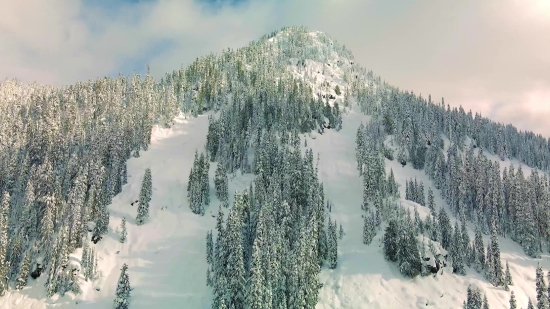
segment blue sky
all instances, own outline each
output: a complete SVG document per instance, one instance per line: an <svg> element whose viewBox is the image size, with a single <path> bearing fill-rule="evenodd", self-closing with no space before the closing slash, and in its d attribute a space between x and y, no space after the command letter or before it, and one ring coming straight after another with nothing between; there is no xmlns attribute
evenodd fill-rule
<svg viewBox="0 0 550 309"><path fill-rule="evenodd" d="M429 0L197 0L51 0L1 1L0 14L0 80L7 77L56 85L60 85L93 78L145 72L148 63L154 76L159 77L208 53L243 46L265 34L289 25L302 25L325 32L351 49L358 63L373 71L391 84L438 100L442 97L452 106L461 105L502 122L512 121L519 127L550 135L550 128L545 125L550 114L550 40L542 40L550 31L550 0L471 0L451 1Z"/></svg>

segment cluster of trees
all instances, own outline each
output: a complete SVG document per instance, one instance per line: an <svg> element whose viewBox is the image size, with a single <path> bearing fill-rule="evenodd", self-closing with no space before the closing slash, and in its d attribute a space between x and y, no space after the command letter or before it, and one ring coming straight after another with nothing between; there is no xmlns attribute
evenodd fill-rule
<svg viewBox="0 0 550 309"><path fill-rule="evenodd" d="M463 308L466 309L490 309L489 304L486 295L477 287L476 287L469 285L467 289L467 299L463 304Z"/></svg>
<svg viewBox="0 0 550 309"><path fill-rule="evenodd" d="M546 309L550 308L550 287L546 283L544 277L544 272L539 262L536 269L536 277L535 281L536 289L536 303L532 302L531 298L528 299L527 309ZM464 304L464 308L469 309L474 309L482 308L480 301L480 297L481 293L478 288L473 288L469 285L467 300ZM514 291L511 291L510 295L509 306L510 309L517 309L518 305ZM513 282L509 270L508 262L506 264L506 274L504 279L507 285L513 285ZM486 297L483 304L484 308L489 308L487 303ZM550 282L550 270L547 274L548 282Z"/></svg>
<svg viewBox="0 0 550 309"><path fill-rule="evenodd" d="M222 164L218 164L216 169L214 183L216 191L216 196L222 203L225 208L229 207L229 203L228 180L227 172Z"/></svg>
<svg viewBox="0 0 550 309"><path fill-rule="evenodd" d="M392 262L397 262L399 267L400 272L406 276L413 278L422 273L422 262L418 245L417 234L413 227L413 223L409 214L406 221L402 220L400 221L396 219L389 220L387 227L386 227L383 239L383 249L385 258Z"/></svg>
<svg viewBox="0 0 550 309"><path fill-rule="evenodd" d="M300 152L301 146L299 134L316 129L323 130L325 118L322 101L312 99L310 90L299 81L291 79L287 82L271 83L255 89L253 94L249 89L234 92L233 100L220 111L219 118L210 117L206 148L211 161L217 161L215 183L217 196L223 204L227 202L227 173L234 173L239 169L244 173L252 172L256 175L254 185L240 193L237 191L225 225L221 204L218 216L215 242L212 233L207 234L207 283L213 287L214 294L213 308L233 307L238 308L246 307L257 308L268 306L295 308L313 308L316 304L320 284L317 277L324 262L330 268L337 267L338 232L336 222L327 219L324 199L323 186L318 180L312 151L308 150L303 158ZM254 155L251 163L249 157L250 149Z"/></svg>
<svg viewBox="0 0 550 309"><path fill-rule="evenodd" d="M329 268L335 268L337 264L337 247L338 239L336 222L326 218L323 187L318 181L311 149L302 159L298 149L291 151L290 146L277 149L279 155L274 158L276 162L271 175L265 175L263 171L255 178L254 185L240 193L236 191L233 205L225 223L221 204L218 213L215 243L211 232L207 234L207 260L209 267L207 274L207 283L213 287L214 293L213 308L231 307L240 308L261 308L265 306L296 308L314 308L317 302L318 292L321 286L318 279L320 268L326 261Z"/></svg>
<svg viewBox="0 0 550 309"><path fill-rule="evenodd" d="M97 239L108 231L109 217L107 206L127 181L126 161L148 147L152 125L162 118L172 118L177 112L177 105L167 106L162 93L154 90L159 86L148 74L144 80L137 74L132 77L107 78L56 88L34 84L25 85L13 80L7 80L0 83L0 167L0 192L2 207L0 226L0 286L2 293L9 287L23 288L30 273L38 275L44 271L48 277L46 288L49 294L70 290L74 292L79 291L73 269L67 265L67 258L70 253L83 246L88 232L88 223L94 222L93 236Z"/></svg>
<svg viewBox="0 0 550 309"><path fill-rule="evenodd" d="M414 181L411 179L406 182L406 190L405 199L410 200L421 205L422 206L426 206L426 202L424 185L422 181L418 182L415 177ZM432 204L433 202L433 193L429 187L429 194L428 194L431 198ZM431 209L433 208L433 204L430 208Z"/></svg>
<svg viewBox="0 0 550 309"><path fill-rule="evenodd" d="M550 147L549 140L538 134L526 131L521 131L510 124L506 125L492 121L478 113L466 112L462 107L452 108L445 103L443 98L440 103L433 102L430 96L426 99L411 92L403 91L379 81L379 79L367 74L363 83L371 83L374 89L370 90L374 98L367 101L359 101L365 111L369 111L378 118L383 120L387 132L394 135L399 148L403 150L407 161L414 162L424 146L435 146L440 147L442 142L440 138L441 134L447 136L452 144L462 146L468 137L472 139L474 144L493 154L498 155L501 159L508 158L515 158L529 166L547 171L550 167ZM423 160L418 160L423 164Z"/></svg>
<svg viewBox="0 0 550 309"><path fill-rule="evenodd" d="M196 214L204 215L206 206L210 205L210 187L209 176L210 160L208 154L206 156L202 153L199 155L196 149L193 165L190 172L187 189L189 205L192 212Z"/></svg>
<svg viewBox="0 0 550 309"><path fill-rule="evenodd" d="M89 245L88 239L86 236L86 240L83 246L81 260L81 273L83 273L85 281L92 280L96 279L97 273L97 268L98 260L96 252L94 247Z"/></svg>
<svg viewBox="0 0 550 309"><path fill-rule="evenodd" d="M466 149L462 155L456 146L451 146L448 151L446 160L441 151L436 149L428 151L431 163L426 165L426 173L433 179L435 186L441 189L442 195L450 206L453 213L458 216L462 213L477 226L478 224L485 235L490 233L491 222L495 223L498 235L511 238L522 246L526 254L532 257L536 257L545 250L550 249L550 226L547 221L550 216L550 182L547 174L533 170L530 176L526 177L521 166L516 169L513 165L504 168L501 177L500 166L497 161L493 162L485 157L482 150L476 153L472 148Z"/></svg>
<svg viewBox="0 0 550 309"><path fill-rule="evenodd" d="M397 159L404 164L411 162L415 168L424 170L441 192L443 197L451 207L453 214L458 217L462 211L467 219L480 226L484 234L491 234L491 221L495 222L498 235L511 238L522 245L528 256L536 257L543 251L549 249L550 229L547 223L550 215L548 205L549 180L547 176L534 170L530 177L525 177L520 166L517 170L512 166L501 175L499 163L490 161L483 155L484 151L498 155L502 158L514 158L532 167L544 170L549 170L550 149L547 139L529 132L518 132L514 126L497 124L477 114L473 118L471 112L466 114L462 108L452 109L447 105L433 103L430 98L426 100L411 93L403 92L381 83L374 85L375 97L365 109L371 111L375 116L376 121L381 122L386 133L393 135L391 140L397 148ZM447 152L443 151L445 144L441 136L447 136L450 142Z"/></svg>

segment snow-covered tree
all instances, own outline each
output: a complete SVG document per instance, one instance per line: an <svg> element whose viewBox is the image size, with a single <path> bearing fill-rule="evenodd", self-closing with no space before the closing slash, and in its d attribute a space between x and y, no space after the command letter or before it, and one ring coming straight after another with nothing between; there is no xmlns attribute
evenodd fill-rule
<svg viewBox="0 0 550 309"><path fill-rule="evenodd" d="M512 309L517 309L517 302L515 296L514 291L511 291L510 298L509 302L510 306L509 308Z"/></svg>
<svg viewBox="0 0 550 309"><path fill-rule="evenodd" d="M127 238L127 234L126 221L125 217L123 217L121 223L120 230L121 228L120 242L123 243L125 242Z"/></svg>
<svg viewBox="0 0 550 309"><path fill-rule="evenodd" d="M145 171L138 202L138 206L136 220L136 225L143 225L149 216L149 204L151 200L152 194L152 180L151 171L148 167Z"/></svg>
<svg viewBox="0 0 550 309"><path fill-rule="evenodd" d="M125 309L129 308L130 294L131 290L128 273L127 272L128 268L127 264L123 264L117 286L115 294L115 298L114 303L115 309Z"/></svg>

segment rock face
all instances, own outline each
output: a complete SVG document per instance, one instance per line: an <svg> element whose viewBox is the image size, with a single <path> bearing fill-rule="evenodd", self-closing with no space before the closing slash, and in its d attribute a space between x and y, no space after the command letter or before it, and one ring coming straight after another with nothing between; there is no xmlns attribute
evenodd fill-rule
<svg viewBox="0 0 550 309"><path fill-rule="evenodd" d="M422 276L426 276L431 274L435 275L451 264L447 262L448 254L446 250L442 248L439 242L435 242L426 238L421 238L420 236L419 241L425 245L422 258ZM453 272L453 268L448 271Z"/></svg>

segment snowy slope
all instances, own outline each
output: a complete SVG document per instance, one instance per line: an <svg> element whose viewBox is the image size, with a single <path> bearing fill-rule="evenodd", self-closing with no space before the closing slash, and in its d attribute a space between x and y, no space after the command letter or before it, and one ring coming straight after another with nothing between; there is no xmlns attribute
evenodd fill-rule
<svg viewBox="0 0 550 309"><path fill-rule="evenodd" d="M211 187L211 203L204 218L191 213L186 198L186 185L196 149L203 150L208 124L207 115L196 118L186 119L178 117L172 129L154 128L151 147L138 158L128 160L129 181L109 207L111 213L109 232L97 245L100 277L97 281L82 284L83 293L76 296L69 293L64 297L47 298L43 286L45 275L36 281L29 279L30 285L21 291L10 291L0 299L0 309L29 308L111 308L121 265L127 262L132 290L130 308L211 308L211 291L206 285L206 231L214 229L215 219L210 212L216 213L219 203ZM470 268L466 277L453 275L446 271L441 275L409 279L402 276L395 265L384 260L380 243L380 231L370 246L362 244L363 220L361 216L362 182L356 167L355 150L355 134L360 123L370 119L353 108L343 115L343 129L338 132L328 129L324 135L313 133L302 136L315 154L320 153L319 176L324 185L325 197L334 204L330 216L343 226L346 234L339 243L338 267L334 270L323 269L319 279L324 285L320 292L318 309L367 308L460 308L465 299L468 284L476 284L486 293L492 308L508 308L509 292L493 287L480 275ZM314 94L333 94L340 103L349 84L344 81L345 70L352 70L352 61L334 51L326 55L326 62L306 60L304 66L297 65L299 59L291 59L287 69L296 77L303 78L312 88ZM535 267L539 260L546 271L550 268L547 254L538 260L526 257L519 245L500 237L501 259L509 261L514 284L511 288L515 292L519 307L526 307L528 297L535 299ZM149 221L143 226L135 226L136 207L130 205L138 196L144 171L148 166L152 169L153 189ZM401 196L405 197L405 180L415 177L434 189L436 205L447 207L440 195L423 172L386 159L386 171L394 170L396 180L400 185ZM230 182L229 193L248 187L253 176L237 174ZM119 244L117 230L123 216L127 218L128 238L126 244ZM422 217L428 212L426 208L409 201L401 200L402 206L412 208L416 205ZM76 262L80 260L81 250L77 250L70 259ZM216 165L212 163L210 173L212 180ZM334 91L337 84L342 94L338 97ZM316 38L320 34L312 31L311 36ZM271 42L281 38L279 33ZM473 238L471 226L469 235Z"/></svg>

